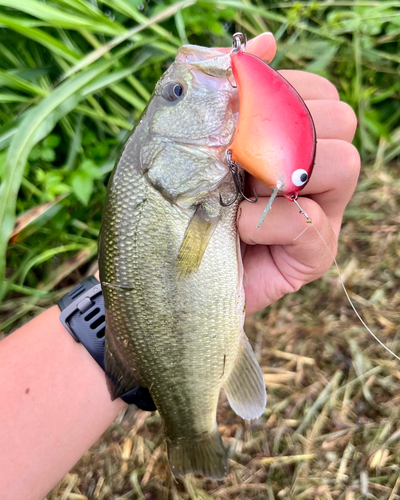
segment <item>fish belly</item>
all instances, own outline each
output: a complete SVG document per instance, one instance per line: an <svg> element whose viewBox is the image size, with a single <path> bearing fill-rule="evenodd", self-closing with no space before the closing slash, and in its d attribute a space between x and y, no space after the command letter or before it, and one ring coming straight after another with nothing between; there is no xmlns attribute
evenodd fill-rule
<svg viewBox="0 0 400 500"><path fill-rule="evenodd" d="M103 286L106 306L107 332L125 367L133 373L140 384L148 388L165 423L167 438L171 441L196 439L200 436L215 432L216 424L216 411L219 393L233 368L238 352L244 317L244 298L237 254L236 207L226 208L212 236L198 269L193 275L181 278L177 272L177 258L184 235L194 210L185 210L167 201L140 176L131 171L120 173L114 175L112 188L109 194L103 224L100 258L101 280L111 286Z"/></svg>

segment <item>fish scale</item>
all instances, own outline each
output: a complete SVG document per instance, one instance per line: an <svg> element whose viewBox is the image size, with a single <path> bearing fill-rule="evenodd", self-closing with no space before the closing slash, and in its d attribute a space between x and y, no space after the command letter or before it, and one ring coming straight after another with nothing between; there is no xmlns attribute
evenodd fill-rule
<svg viewBox="0 0 400 500"><path fill-rule="evenodd" d="M181 335L194 328L206 337L209 332L218 332L219 340L223 345L222 350L231 351L232 345L224 345L231 335L226 334L227 329L241 330L242 318L236 319L236 310L243 310L243 297L237 297L237 286L238 274L236 254L236 230L232 229L237 207L233 207L226 211L204 256L198 273L182 282L178 290L174 282L175 263L190 216L175 208L145 182L142 176L135 175L135 168L124 169L124 162L113 179L115 226L124 228L122 237L113 231L111 240L117 243L107 245L106 253L112 263L118 255L118 270L105 276L105 282L134 283L139 292L107 291L108 300L107 310L120 310L116 318L107 318L113 330L119 331L121 343L130 338L125 326L137 323L138 330L134 335L134 351L137 357L143 358L142 383L148 387L153 383L152 396L157 401L157 393L165 389L154 380L153 371L158 372L164 368L163 355L171 346L170 332L178 327L176 334L176 354L182 350L178 331L182 331ZM187 357L183 354L173 356L183 367L186 363L193 368L193 373L185 374L189 384L192 375L197 385L199 371L204 366L211 379L222 374L223 355L215 354L211 359L211 353L215 353L215 346L204 344L205 351L209 353L209 358L195 355ZM157 329L160 346L153 346L150 350L144 337ZM178 302L181 295L188 310L182 312L182 306L173 314L173 305L167 299L172 296ZM124 186L136 184L135 194L127 201ZM170 279L161 280L155 276L165 275L168 262L170 263ZM204 307L208 307L208 323L204 325ZM199 289L208 289L213 293L197 294ZM113 307L116 302L126 304L126 308ZM177 325L176 317L182 317L183 325ZM222 301L213 301L214 295L222 297ZM171 231L177 233L177 238L170 239ZM234 291L227 298L225 289ZM163 343L163 338L169 345L167 350ZM182 391L181 379L178 391ZM231 228L228 235L225 227ZM196 347L202 349L203 342ZM155 238L161 244L155 245ZM186 341L195 342L195 338ZM220 270L216 276L215 269Z"/></svg>
<svg viewBox="0 0 400 500"><path fill-rule="evenodd" d="M152 99L125 147L110 179L102 223L99 258L100 276L106 305L106 371L112 396L116 397L135 386L147 387L164 421L171 469L176 474L197 471L212 477L222 477L226 471L226 456L216 423L216 412L220 391L224 387L231 405L243 417L256 418L265 408L265 388L260 369L243 332L244 312L244 296L240 255L236 225L236 216L239 200L231 206L222 208L219 203L219 193L231 198L236 190L224 154L232 136L236 92L225 77L217 79L196 66L202 48L194 47L196 63L182 64L180 55L158 84ZM174 105L162 98L171 83L181 82L185 95ZM223 56L216 64L227 64ZM186 46L185 59L191 53Z"/></svg>

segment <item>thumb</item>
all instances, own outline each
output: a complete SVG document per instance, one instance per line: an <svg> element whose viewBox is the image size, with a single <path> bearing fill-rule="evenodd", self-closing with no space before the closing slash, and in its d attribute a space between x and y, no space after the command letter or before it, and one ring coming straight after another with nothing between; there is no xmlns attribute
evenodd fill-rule
<svg viewBox="0 0 400 500"><path fill-rule="evenodd" d="M276 42L272 33L266 32L249 41L247 44L247 52L254 55L267 62L271 62L275 56L276 52Z"/></svg>

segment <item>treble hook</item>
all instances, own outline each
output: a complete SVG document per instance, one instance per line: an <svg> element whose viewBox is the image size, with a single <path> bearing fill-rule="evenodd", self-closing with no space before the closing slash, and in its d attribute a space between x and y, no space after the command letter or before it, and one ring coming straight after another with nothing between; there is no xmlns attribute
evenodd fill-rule
<svg viewBox="0 0 400 500"><path fill-rule="evenodd" d="M237 163L231 159L232 155L232 151L228 149L227 154L228 166L232 175L236 191L234 198L230 201L225 204L220 193L220 206L226 207L231 205L236 202L240 194L246 201L251 203L255 203L259 200L256 191L253 189L255 200L251 200L244 194L243 189L243 180L241 175L239 172Z"/></svg>

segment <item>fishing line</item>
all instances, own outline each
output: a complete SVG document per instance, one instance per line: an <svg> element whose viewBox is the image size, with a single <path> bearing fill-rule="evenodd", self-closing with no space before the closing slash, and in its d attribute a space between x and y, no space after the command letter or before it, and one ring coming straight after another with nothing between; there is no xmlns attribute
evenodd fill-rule
<svg viewBox="0 0 400 500"><path fill-rule="evenodd" d="M308 224L305 229L295 238L292 240L295 241L299 238L307 231L310 226Z"/></svg>
<svg viewBox="0 0 400 500"><path fill-rule="evenodd" d="M356 315L362 324L365 328L380 345L384 348L398 360L400 361L400 357L398 356L385 345L371 330L366 324L358 312L351 299L349 295L343 280L338 264L334 255L330 248L324 239L320 232L313 223L312 220L300 206L296 200L293 200L296 204L300 210L300 213L305 216L309 225L314 229L325 246L326 247L334 262L338 276L340 282L348 301ZM310 226L307 226L304 231L295 238L294 241L300 237Z"/></svg>

